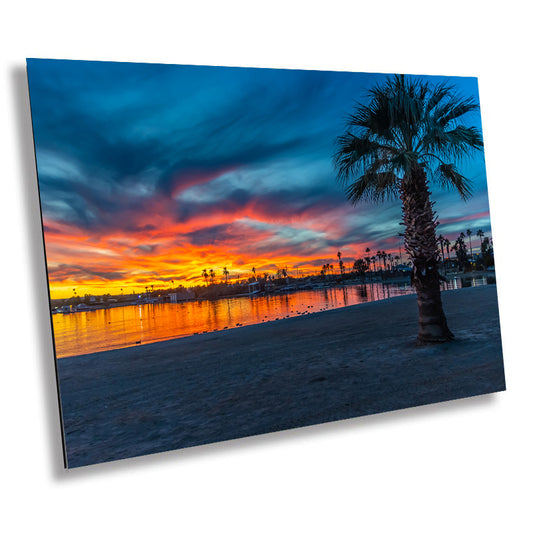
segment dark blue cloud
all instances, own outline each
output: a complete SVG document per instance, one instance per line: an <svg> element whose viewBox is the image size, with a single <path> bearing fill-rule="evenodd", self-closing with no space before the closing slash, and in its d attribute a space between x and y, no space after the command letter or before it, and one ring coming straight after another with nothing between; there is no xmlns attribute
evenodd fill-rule
<svg viewBox="0 0 533 533"><path fill-rule="evenodd" d="M386 75L333 72L45 60L28 60L28 74L43 212L47 218L62 221L88 231L104 232L118 229L128 232L148 230L148 226L135 220L135 213L143 213L164 201L173 218L181 223L204 214L236 212L252 204L262 215L280 218L334 208L344 203L344 195L335 182L331 161L335 137L343 132L345 116L366 97L368 89L385 79ZM335 246L358 239L383 239L398 211L362 206L357 212L369 214L367 221L360 216L341 239L331 239ZM473 178L480 213L488 208L483 157L481 153L464 167ZM249 177L248 184L223 182L216 198L185 198L181 194L203 184L208 191L230 172L240 172ZM438 204L445 212L466 210L453 192L438 192ZM460 93L477 98L477 84L474 78L452 78ZM281 171L268 176L269 183L277 185L275 191L257 180L257 169L269 168L275 161L281 165ZM472 115L471 123L480 127L480 116ZM431 77L437 83L445 78Z"/></svg>

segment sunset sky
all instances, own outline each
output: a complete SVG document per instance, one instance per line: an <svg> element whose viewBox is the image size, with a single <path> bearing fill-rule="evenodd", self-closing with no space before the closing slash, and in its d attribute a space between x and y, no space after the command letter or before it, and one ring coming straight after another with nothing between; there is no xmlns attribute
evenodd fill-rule
<svg viewBox="0 0 533 533"><path fill-rule="evenodd" d="M260 273L286 268L291 272L318 272L324 263L336 263L339 249L347 266L367 248L398 254L401 213L399 201L351 206L336 181L332 160L335 138L344 131L344 120L355 104L367 102L367 90L388 76L379 74L47 60L28 60L28 74L50 286L52 299L78 295L143 291L148 284L159 288L200 283L203 268L214 269L220 282L224 266L230 271L230 279L249 276L253 267ZM453 241L461 231L473 230L472 246L479 248L478 228L491 235L483 153L458 167L473 181L474 196L465 204L456 193L432 188L440 225L436 231ZM478 97L476 78L448 78L462 95ZM472 115L470 123L481 128L480 116ZM446 78L423 77L436 84Z"/></svg>

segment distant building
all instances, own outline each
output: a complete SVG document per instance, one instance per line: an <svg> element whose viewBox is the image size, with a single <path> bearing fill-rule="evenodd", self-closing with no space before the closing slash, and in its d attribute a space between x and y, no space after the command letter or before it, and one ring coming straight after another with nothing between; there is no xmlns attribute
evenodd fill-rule
<svg viewBox="0 0 533 533"><path fill-rule="evenodd" d="M170 293L169 295L171 304L172 303L176 303L189 300L194 299L194 295L191 291L187 290L186 292L174 293Z"/></svg>
<svg viewBox="0 0 533 533"><path fill-rule="evenodd" d="M260 291L260 286L259 282L251 282L253 283L249 283L249 293L250 295L259 293Z"/></svg>

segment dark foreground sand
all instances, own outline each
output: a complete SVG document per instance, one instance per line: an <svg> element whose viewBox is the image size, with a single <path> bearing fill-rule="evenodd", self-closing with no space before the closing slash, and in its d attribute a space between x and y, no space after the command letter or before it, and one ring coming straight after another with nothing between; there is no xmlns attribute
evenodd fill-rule
<svg viewBox="0 0 533 533"><path fill-rule="evenodd" d="M505 386L495 285L444 292L442 296L450 327L457 337L453 343L416 347L417 321L416 297L412 295L230 330L118 350L57 360L68 462L72 467L358 416L504 390Z"/></svg>

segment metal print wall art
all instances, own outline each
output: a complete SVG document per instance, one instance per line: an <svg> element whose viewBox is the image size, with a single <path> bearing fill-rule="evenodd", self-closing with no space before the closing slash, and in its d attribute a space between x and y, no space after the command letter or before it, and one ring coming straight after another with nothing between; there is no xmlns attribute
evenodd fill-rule
<svg viewBox="0 0 533 533"><path fill-rule="evenodd" d="M477 81L475 78L29 59L27 65L66 464L69 468L505 390Z"/></svg>

